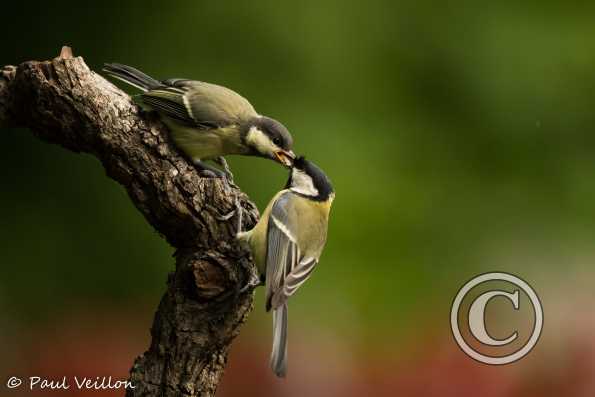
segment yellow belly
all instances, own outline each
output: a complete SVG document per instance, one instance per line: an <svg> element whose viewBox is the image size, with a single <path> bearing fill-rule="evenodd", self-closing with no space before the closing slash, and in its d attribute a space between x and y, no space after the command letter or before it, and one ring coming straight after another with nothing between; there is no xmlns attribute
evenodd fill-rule
<svg viewBox="0 0 595 397"><path fill-rule="evenodd" d="M175 145L193 160L209 160L221 156L232 154L243 154L246 150L241 143L237 127L233 126L228 128L210 129L201 130L183 126L174 121L163 118L165 123L169 129Z"/></svg>

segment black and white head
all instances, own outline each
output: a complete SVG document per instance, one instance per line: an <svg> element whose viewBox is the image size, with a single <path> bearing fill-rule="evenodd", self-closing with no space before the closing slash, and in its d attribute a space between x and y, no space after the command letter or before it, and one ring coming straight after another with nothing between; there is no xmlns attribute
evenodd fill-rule
<svg viewBox="0 0 595 397"><path fill-rule="evenodd" d="M293 161L293 165L286 188L293 192L317 201L325 201L334 199L334 189L329 179L321 169L313 163L300 156Z"/></svg>
<svg viewBox="0 0 595 397"><path fill-rule="evenodd" d="M247 146L252 150L253 154L263 157L269 158L279 162L287 167L291 167L295 156L292 151L293 141L292 136L284 125L274 119L264 116L260 116L251 120L246 129L244 140Z"/></svg>

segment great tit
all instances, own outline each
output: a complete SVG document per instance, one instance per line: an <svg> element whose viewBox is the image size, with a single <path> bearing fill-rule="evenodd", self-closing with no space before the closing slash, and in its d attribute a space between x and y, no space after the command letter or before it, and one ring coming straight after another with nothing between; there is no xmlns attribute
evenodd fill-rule
<svg viewBox="0 0 595 397"><path fill-rule="evenodd" d="M270 362L271 368L277 376L284 377L287 369L287 301L311 274L319 259L326 242L328 222L331 205L336 195L328 178L320 168L300 156L294 161L286 187L275 195L266 208L257 224L252 230L238 233L238 239L250 248L255 262L266 285L266 311L273 310L273 344Z"/></svg>
<svg viewBox="0 0 595 397"><path fill-rule="evenodd" d="M248 101L236 92L221 86L204 82L176 78L159 81L132 67L115 63L105 64L103 70L108 74L143 91L139 98L143 108L156 111L170 130L174 143L202 170L208 170L221 176L221 172L203 163L204 160L214 160L224 167L230 178L231 174L223 156L233 154L256 156L272 159L290 168L295 157L291 149L293 144L292 136L284 125L271 118L259 115Z"/></svg>

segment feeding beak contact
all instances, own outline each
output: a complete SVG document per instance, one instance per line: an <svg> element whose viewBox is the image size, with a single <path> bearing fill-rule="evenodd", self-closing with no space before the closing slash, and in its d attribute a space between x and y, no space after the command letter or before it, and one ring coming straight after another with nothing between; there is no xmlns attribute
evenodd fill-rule
<svg viewBox="0 0 595 397"><path fill-rule="evenodd" d="M295 154L291 151L280 150L275 152L275 156L276 158L279 162L287 167L292 167L294 159L295 159Z"/></svg>

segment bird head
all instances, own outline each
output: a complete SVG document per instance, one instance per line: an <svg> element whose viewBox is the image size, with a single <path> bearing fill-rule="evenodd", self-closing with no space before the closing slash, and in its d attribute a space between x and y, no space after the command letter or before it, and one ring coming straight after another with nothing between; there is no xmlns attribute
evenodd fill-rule
<svg viewBox="0 0 595 397"><path fill-rule="evenodd" d="M288 182L286 187L292 191L306 197L319 201L333 200L334 196L334 189L327 175L317 166L313 163L301 156L294 159Z"/></svg>
<svg viewBox="0 0 595 397"><path fill-rule="evenodd" d="M287 167L291 167L295 156L292 150L293 142L292 136L284 125L270 117L260 116L251 120L246 131L245 138L245 142L255 155L272 159Z"/></svg>

